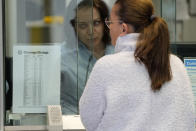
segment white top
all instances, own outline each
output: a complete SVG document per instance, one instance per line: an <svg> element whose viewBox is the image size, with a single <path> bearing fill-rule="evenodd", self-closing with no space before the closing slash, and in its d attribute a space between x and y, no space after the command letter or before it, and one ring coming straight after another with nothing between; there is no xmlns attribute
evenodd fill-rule
<svg viewBox="0 0 196 131"><path fill-rule="evenodd" d="M121 37L119 37L115 48L115 54L102 57L95 65L90 76L80 101L80 111L81 119L87 131L194 131L194 122L195 118L193 96L190 82L185 68L180 59L173 55L170 56L171 69L173 77L171 81L164 84L159 92L154 93L151 88L151 81L144 65L137 62L134 57L134 53L135 47L139 34L134 33Z"/></svg>

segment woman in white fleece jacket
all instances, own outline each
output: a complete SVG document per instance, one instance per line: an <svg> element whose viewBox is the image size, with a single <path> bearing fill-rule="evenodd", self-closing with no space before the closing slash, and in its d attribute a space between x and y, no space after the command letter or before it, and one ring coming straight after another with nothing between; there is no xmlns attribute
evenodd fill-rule
<svg viewBox="0 0 196 131"><path fill-rule="evenodd" d="M80 101L80 111L81 119L87 131L194 131L195 119L193 96L190 82L185 67L179 58L169 53L169 34L166 22L161 18L153 15L154 13L154 8L151 0L117 0L111 11L110 21L106 21L106 23L110 29L110 32L112 43L115 47L115 54L102 57L95 65L90 76Z"/></svg>

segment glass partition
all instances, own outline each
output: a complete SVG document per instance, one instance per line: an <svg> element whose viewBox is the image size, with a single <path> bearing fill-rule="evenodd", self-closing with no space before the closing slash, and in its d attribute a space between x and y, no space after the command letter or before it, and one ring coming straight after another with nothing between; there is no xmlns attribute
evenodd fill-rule
<svg viewBox="0 0 196 131"><path fill-rule="evenodd" d="M90 73L96 61L104 55L113 53L114 48L110 43L109 30L104 23L105 18L109 16L109 10L104 2L97 3L92 0L5 0L5 14L6 26L5 30L6 34L5 48L6 52L5 61L5 72L6 90L5 94L6 98L5 112L6 116L5 123L6 126L18 126L47 125L47 119L46 117L48 105L61 105L63 115L79 115L78 106L79 100L82 94Z"/></svg>
<svg viewBox="0 0 196 131"><path fill-rule="evenodd" d="M98 58L94 56L94 44L98 39L95 35L95 29L104 27L102 18L97 10L94 11L92 0L81 3L81 0L5 0L5 16L6 24L5 30L6 34L5 43L6 48L5 65L5 79L6 83L5 100L5 117L6 115L5 124L7 126L15 126L38 125L46 125L47 121L46 117L47 109L47 105L61 105L63 114L68 115L78 114L78 102L83 90L89 74L93 65ZM98 44L102 42L103 38L99 38L100 40ZM105 55L105 47L103 47L104 53ZM88 9L88 12L83 8ZM94 19L93 15L96 16Z"/></svg>

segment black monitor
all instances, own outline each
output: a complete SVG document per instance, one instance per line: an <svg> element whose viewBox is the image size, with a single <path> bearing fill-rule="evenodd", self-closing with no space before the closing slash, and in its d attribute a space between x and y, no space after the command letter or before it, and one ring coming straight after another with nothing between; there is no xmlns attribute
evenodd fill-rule
<svg viewBox="0 0 196 131"><path fill-rule="evenodd" d="M170 49L172 53L176 55L183 61L184 57L196 57L196 43L177 43L173 44L174 43L170 44Z"/></svg>

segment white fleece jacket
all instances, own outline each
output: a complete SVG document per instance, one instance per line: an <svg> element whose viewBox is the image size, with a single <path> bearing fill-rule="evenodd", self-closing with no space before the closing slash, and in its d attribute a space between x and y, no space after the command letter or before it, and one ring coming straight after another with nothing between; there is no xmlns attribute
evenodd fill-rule
<svg viewBox="0 0 196 131"><path fill-rule="evenodd" d="M161 90L155 93L150 89L151 82L147 71L144 65L135 61L134 56L134 51L139 34L134 33L118 38L115 48L115 54L102 57L95 65L90 76L80 101L80 111L81 119L87 131L194 131L194 126L195 118L193 96L190 82L185 68L180 59L173 55L170 56L170 61L173 79L171 81L166 83L162 86Z"/></svg>

